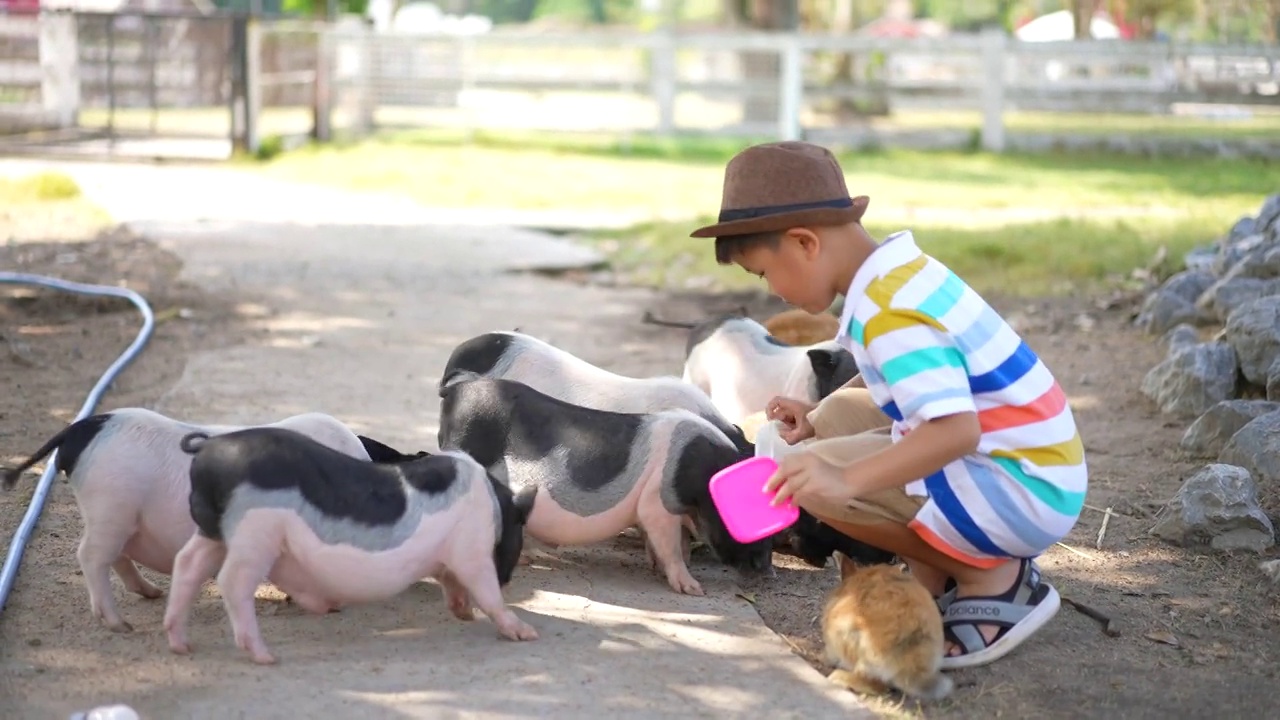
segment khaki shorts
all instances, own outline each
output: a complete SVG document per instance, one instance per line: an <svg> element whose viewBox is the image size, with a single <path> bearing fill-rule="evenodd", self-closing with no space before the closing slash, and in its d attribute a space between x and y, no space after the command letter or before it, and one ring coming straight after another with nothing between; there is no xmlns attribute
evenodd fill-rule
<svg viewBox="0 0 1280 720"><path fill-rule="evenodd" d="M865 388L840 388L825 398L806 417L815 429L815 437L799 444L796 449L803 449L838 467L844 468L893 444L890 434L891 419L883 413ZM903 486L876 492L842 506L806 503L801 507L818 517L858 525L892 522L906 526L926 502L927 497L907 495ZM762 412L745 419L743 429L750 441L778 447L786 444L777 437L779 424L766 421Z"/></svg>

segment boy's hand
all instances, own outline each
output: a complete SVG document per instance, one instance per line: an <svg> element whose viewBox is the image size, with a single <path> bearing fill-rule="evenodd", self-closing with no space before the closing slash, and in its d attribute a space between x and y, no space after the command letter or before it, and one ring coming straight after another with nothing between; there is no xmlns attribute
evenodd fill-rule
<svg viewBox="0 0 1280 720"><path fill-rule="evenodd" d="M782 439L790 445L813 437L815 431L807 419L808 415L817 405L791 398L777 396L766 405L766 417L770 420L778 420L784 425L779 434Z"/></svg>
<svg viewBox="0 0 1280 720"><path fill-rule="evenodd" d="M817 501L825 505L842 506L852 499L853 493L845 481L841 469L808 452L802 452L785 456L779 462L779 468L765 485L766 491L777 490L770 505L777 506L786 502L788 498L795 498L802 505L812 501Z"/></svg>

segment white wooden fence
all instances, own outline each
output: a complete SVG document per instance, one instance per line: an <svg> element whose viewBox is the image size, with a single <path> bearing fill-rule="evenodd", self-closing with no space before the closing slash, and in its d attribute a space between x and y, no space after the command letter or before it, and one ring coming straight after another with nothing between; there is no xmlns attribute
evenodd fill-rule
<svg viewBox="0 0 1280 720"><path fill-rule="evenodd" d="M1006 148L1005 116L1010 110L1165 114L1177 103L1250 105L1273 111L1280 109L1280 47L1199 45L1108 41L1021 43L999 32L910 41L810 33L634 31L533 32L516 27L468 37L375 32L357 22L328 25L311 22L251 20L246 41L248 145L258 144L257 118L274 107L314 105L317 136L328 137L333 127L361 133L376 125L462 125L469 128L512 127L623 132L742 134L788 139L855 127L860 120L841 110L851 103L891 110L965 110L981 114L981 145L996 152ZM37 57L10 55L0 61L0 116L37 107L54 125L74 124L87 69L77 68L74 27L60 14L0 20L0 37L13 22L39 28Z"/></svg>
<svg viewBox="0 0 1280 720"><path fill-rule="evenodd" d="M792 140L833 119L821 110L843 100L873 100L893 109L963 109L982 113L981 145L994 152L1005 148L1004 115L1011 110L1165 114L1178 102L1280 107L1280 47L1100 41L1021 43L998 32L936 39L904 40L818 34L637 32L530 33L516 30L457 37L375 33L363 28L312 30L298 25L262 25L263 34L325 32L335 99L357 92L364 106L359 117L413 124L413 109L452 108L468 127L533 126L538 121L523 110L518 97L575 96L577 102L543 118L544 128L769 135ZM849 72L837 80L831 69L840 56L852 56ZM444 121L444 114L418 114L421 125ZM597 123L575 122L575 116L595 113ZM751 53L764 72L747 70ZM711 105L738 109L738 114L711 111ZM758 103L756 113L740 111L751 101Z"/></svg>

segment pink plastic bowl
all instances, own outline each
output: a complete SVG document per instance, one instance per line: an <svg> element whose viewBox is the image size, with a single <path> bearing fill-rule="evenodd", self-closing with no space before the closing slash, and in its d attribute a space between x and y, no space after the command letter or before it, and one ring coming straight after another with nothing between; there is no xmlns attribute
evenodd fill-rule
<svg viewBox="0 0 1280 720"><path fill-rule="evenodd" d="M742 543L754 542L787 528L799 519L799 509L789 501L778 507L769 505L775 493L767 493L762 489L779 466L771 457L760 456L747 459L725 468L715 474L710 481L709 488L712 499L725 523L727 530L734 539Z"/></svg>

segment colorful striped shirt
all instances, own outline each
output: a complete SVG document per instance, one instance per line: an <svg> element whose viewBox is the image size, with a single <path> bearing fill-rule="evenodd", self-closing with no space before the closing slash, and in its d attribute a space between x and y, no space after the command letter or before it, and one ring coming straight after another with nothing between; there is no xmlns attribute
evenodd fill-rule
<svg viewBox="0 0 1280 720"><path fill-rule="evenodd" d="M1035 557L1068 533L1077 521L1087 489L1087 472L1082 442L1063 390L1043 362L985 300L944 265L921 251L908 230L887 237L857 272L848 291L837 340L853 353L872 397L893 421L892 434L895 442L929 419L962 412L976 412L983 433L976 451L905 487L908 494L929 498L910 526L939 551L980 568L1009 557Z"/></svg>

